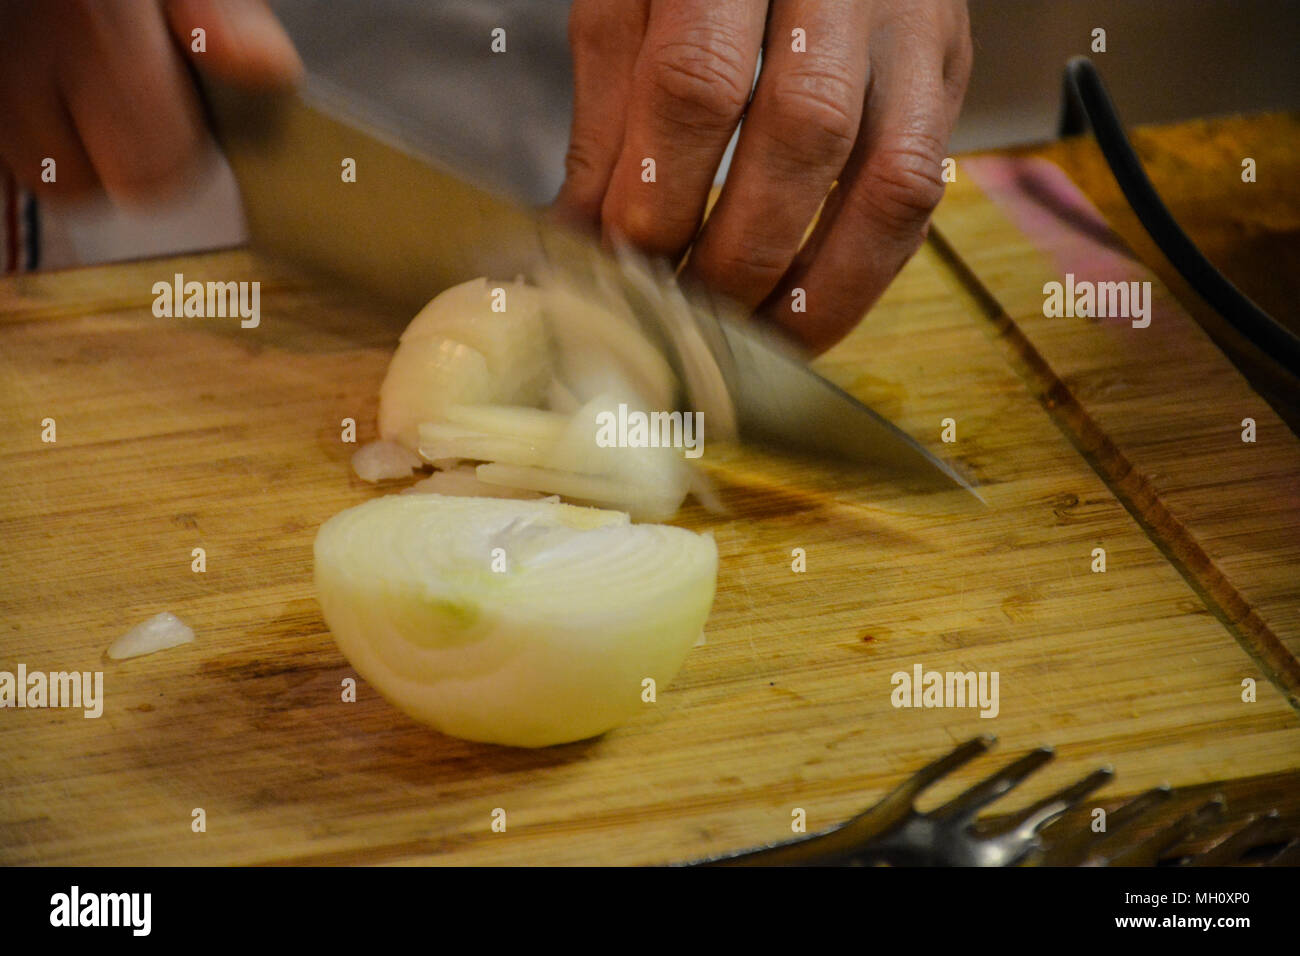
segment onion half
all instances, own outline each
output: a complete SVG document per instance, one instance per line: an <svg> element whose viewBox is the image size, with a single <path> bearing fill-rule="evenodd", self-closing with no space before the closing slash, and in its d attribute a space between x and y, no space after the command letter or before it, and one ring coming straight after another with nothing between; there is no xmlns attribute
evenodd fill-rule
<svg viewBox="0 0 1300 956"><path fill-rule="evenodd" d="M670 526L631 524L627 514L543 501L514 501L418 494L385 496L340 513L322 525L315 542L315 582L322 610L342 652L366 680L403 712L447 734L483 742L535 748L593 737L623 722L642 705L643 680L651 677L660 689L670 681L701 634L715 594L718 551L711 537Z"/></svg>

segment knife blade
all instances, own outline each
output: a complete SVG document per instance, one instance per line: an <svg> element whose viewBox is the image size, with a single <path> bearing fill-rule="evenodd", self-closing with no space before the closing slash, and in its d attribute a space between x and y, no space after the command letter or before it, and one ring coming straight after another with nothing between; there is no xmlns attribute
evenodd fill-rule
<svg viewBox="0 0 1300 956"><path fill-rule="evenodd" d="M690 408L704 411L716 439L738 433L741 439L884 468L941 488L960 488L983 500L964 477L878 413L813 372L787 344L743 319L735 309L708 297L686 297L665 265L645 263L627 249L612 257L592 239L563 227L431 159L438 151L378 108L313 77L294 94L250 94L206 79L202 81L211 123L240 187L249 236L255 249L341 279L412 315L441 290L479 276L532 276L557 270L621 290L684 384ZM347 163L355 173L351 182L342 174Z"/></svg>

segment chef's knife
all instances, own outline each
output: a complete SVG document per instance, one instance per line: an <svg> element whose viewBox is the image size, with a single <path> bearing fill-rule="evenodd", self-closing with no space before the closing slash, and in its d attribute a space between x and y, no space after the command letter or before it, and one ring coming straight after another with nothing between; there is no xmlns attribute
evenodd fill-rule
<svg viewBox="0 0 1300 956"><path fill-rule="evenodd" d="M380 112L313 77L298 94L249 94L210 82L203 83L214 129L239 183L249 235L258 250L339 277L412 314L444 288L482 275L509 277L559 271L622 289L643 323L652 329L687 388L690 408L704 410L715 437L737 430L742 439L886 468L940 487L975 490L955 471L877 413L808 369L793 350L713 300L686 299L667 269L652 267L627 253L610 257L591 239L563 227L428 158L437 153Z"/></svg>

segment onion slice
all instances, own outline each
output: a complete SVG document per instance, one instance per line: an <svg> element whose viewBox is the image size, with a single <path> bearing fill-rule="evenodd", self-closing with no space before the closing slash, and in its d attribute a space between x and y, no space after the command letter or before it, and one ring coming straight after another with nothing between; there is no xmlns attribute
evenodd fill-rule
<svg viewBox="0 0 1300 956"><path fill-rule="evenodd" d="M704 628L716 586L717 550L711 537L664 525L631 524L627 514L543 501L513 501L420 494L383 496L338 514L322 525L315 542L315 582L322 610L342 652L363 677L400 710L448 734L478 741L533 748L588 738L620 724L641 707L646 678L662 689L674 676Z"/></svg>
<svg viewBox="0 0 1300 956"><path fill-rule="evenodd" d="M428 477L401 491L401 495L416 494L438 494L452 496L511 498L525 500L541 498L542 494L522 489L496 486L485 483L478 479L473 466L459 466L443 471L439 471Z"/></svg>
<svg viewBox="0 0 1300 956"><path fill-rule="evenodd" d="M111 659L120 660L141 656L195 641L194 631L170 612L163 612L132 628L113 642L107 653Z"/></svg>

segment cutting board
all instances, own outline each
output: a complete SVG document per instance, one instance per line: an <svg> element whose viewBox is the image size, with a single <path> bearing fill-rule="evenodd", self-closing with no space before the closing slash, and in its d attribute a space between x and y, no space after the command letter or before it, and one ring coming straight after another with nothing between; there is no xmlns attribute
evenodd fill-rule
<svg viewBox="0 0 1300 956"><path fill-rule="evenodd" d="M1300 767L1300 719L1286 698L1295 694L1298 445L1161 289L1159 319L1148 329L1042 317L1042 280L1061 271L1042 229L1018 221L986 169L984 191L961 165L932 237L861 326L818 364L822 371L975 477L988 505L973 509L953 494L925 494L872 473L716 448L704 456L730 515L685 509L680 524L714 533L721 554L717 596L705 636L676 679L626 725L592 741L533 751L455 741L407 720L361 681L354 703L343 698L352 670L331 641L312 592L310 551L316 527L337 511L395 489L370 487L351 474L342 421L355 419L359 443L373 437L377 390L404 319L242 250L6 279L0 295L0 670L103 670L106 703L98 720L70 710L0 710L0 861L7 864L664 863L790 838L800 809L811 832L854 813L959 741L994 732L1002 750L936 786L922 806L937 804L1028 747L1054 744L1058 759L998 806L1028 803L1106 763L1119 774L1106 799L1167 782L1180 786L1278 773ZM253 330L232 319L155 319L152 285L179 272L188 280L260 280L262 322ZM972 708L894 707L894 674L923 671L998 672L997 716ZM197 631L196 643L121 663L103 657L117 635L160 611L173 611ZM1238 420L1254 416L1260 440L1242 452ZM41 441L45 418L56 420L56 442ZM206 550L206 571L191 570L196 547Z"/></svg>

